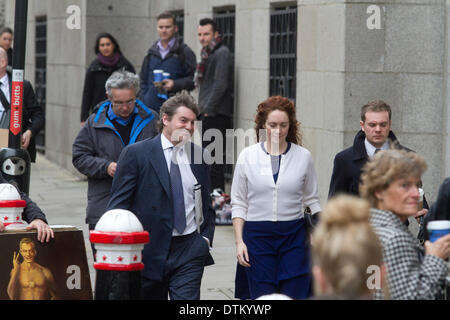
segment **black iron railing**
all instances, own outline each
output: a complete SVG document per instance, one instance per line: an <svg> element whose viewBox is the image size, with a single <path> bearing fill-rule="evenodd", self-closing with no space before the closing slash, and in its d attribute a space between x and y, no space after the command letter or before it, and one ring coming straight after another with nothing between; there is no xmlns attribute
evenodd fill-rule
<svg viewBox="0 0 450 320"><path fill-rule="evenodd" d="M46 63L47 51L46 47L47 43L47 17L36 17L35 42L35 47L36 45L35 54L35 91L37 102L44 110L44 115L45 117L46 101ZM44 154L45 150L45 126L39 133L36 137L36 149Z"/></svg>
<svg viewBox="0 0 450 320"><path fill-rule="evenodd" d="M178 34L181 39L184 40L184 11L182 10L175 10L177 11L172 11L172 15L173 13L175 15L178 28Z"/></svg>
<svg viewBox="0 0 450 320"><path fill-rule="evenodd" d="M234 69L234 63L235 41L235 7L228 8L216 8L213 13L213 19L217 25L223 43L231 52L233 59L233 71ZM232 175L233 170L232 165L228 164L225 167L225 172L224 176L226 182L231 182L233 173ZM234 101L234 87L231 93Z"/></svg>
<svg viewBox="0 0 450 320"><path fill-rule="evenodd" d="M222 41L228 48L234 56L235 46L235 8L229 8L227 9L218 9L214 10L213 19L217 25L220 32Z"/></svg>
<svg viewBox="0 0 450 320"><path fill-rule="evenodd" d="M296 97L296 71L297 49L297 6L289 6L285 7L273 7L270 14L270 76L269 95L281 95L295 101Z"/></svg>

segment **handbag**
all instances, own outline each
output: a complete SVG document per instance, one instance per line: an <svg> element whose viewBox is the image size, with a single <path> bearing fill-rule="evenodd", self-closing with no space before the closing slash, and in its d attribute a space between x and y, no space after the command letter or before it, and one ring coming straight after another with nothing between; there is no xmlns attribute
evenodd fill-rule
<svg viewBox="0 0 450 320"><path fill-rule="evenodd" d="M308 207L307 206L304 210L304 218L306 222L306 225L308 233L312 233L315 229L319 221L319 218L320 212L315 213L317 214L312 214L310 208Z"/></svg>

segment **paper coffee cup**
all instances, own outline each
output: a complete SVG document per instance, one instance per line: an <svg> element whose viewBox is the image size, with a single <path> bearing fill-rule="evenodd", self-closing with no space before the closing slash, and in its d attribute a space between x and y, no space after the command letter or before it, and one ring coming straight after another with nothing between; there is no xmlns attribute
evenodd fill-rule
<svg viewBox="0 0 450 320"><path fill-rule="evenodd" d="M157 69L156 68L153 72L154 76L154 82L162 82L163 78L163 70Z"/></svg>
<svg viewBox="0 0 450 320"><path fill-rule="evenodd" d="M429 233L431 242L434 242L439 238L448 234L450 234L450 220L436 220L434 221L430 221L427 225L427 229Z"/></svg>
<svg viewBox="0 0 450 320"><path fill-rule="evenodd" d="M418 207L418 211L422 210L423 208L423 202L424 192L422 188L417 189L419 190L419 196Z"/></svg>

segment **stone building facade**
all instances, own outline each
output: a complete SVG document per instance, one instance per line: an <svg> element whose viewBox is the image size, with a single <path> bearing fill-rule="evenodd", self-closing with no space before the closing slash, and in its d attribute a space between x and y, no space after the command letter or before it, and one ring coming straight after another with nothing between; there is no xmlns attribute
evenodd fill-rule
<svg viewBox="0 0 450 320"><path fill-rule="evenodd" d="M125 56L140 70L142 60L149 46L157 39L156 16L165 9L182 13L184 40L194 50L199 60L200 46L197 40L196 30L199 19L224 10L233 16L234 26L235 87L235 128L253 128L253 118L257 104L275 92L270 81L284 81L283 91L288 83L295 100L304 138L302 144L312 152L319 179L319 189L322 202L326 199L335 154L352 143L359 126L359 112L362 105L373 99L383 99L393 107L393 129L402 144L415 150L425 157L429 167L423 179L427 198L434 201L441 181L450 174L450 165L449 69L449 2L444 0L301 0L293 1L257 0L29 0L26 66L26 78L36 83L36 25L45 19L46 35L46 105L45 156L59 165L75 172L71 162L71 145L80 127L79 118L81 98L85 71L94 56L93 46L96 35L104 30L112 33L118 40ZM288 22L273 20L276 13L283 10L295 12L296 24L294 47L289 52L273 53L284 42L275 42L289 36ZM294 71L278 76L274 75L272 63L280 57L295 59ZM70 17L69 6L79 7L80 28L70 29L67 24ZM14 2L3 0L6 25L13 26ZM274 28L277 23L282 24L278 31Z"/></svg>

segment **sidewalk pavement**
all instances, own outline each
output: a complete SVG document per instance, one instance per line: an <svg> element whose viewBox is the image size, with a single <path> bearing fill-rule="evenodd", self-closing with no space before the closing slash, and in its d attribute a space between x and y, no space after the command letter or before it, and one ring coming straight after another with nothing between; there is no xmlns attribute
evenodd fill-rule
<svg viewBox="0 0 450 320"><path fill-rule="evenodd" d="M88 227L85 223L85 211L87 200L87 180L82 179L66 170L62 169L48 160L42 155L38 153L36 163L32 163L31 167L30 190L30 197L44 212L50 225L71 225L83 231L93 291L95 287L95 270L93 266L93 258L90 244ZM234 280L236 263L233 230L231 226L217 226L214 237L212 254L215 261L214 265L206 267L203 277L201 291L201 300L229 300L234 299Z"/></svg>

